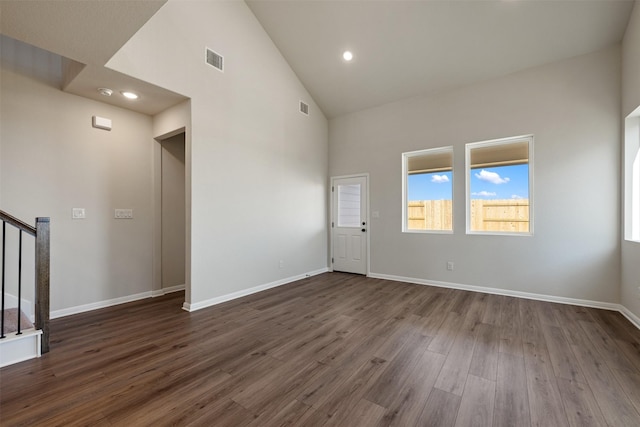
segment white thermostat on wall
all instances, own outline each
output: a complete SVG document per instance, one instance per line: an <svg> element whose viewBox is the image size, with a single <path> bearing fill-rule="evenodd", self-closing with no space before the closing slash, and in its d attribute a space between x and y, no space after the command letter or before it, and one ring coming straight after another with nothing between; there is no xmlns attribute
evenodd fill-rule
<svg viewBox="0 0 640 427"><path fill-rule="evenodd" d="M111 119L101 117L97 116L92 116L92 127L111 131L112 127L112 123Z"/></svg>

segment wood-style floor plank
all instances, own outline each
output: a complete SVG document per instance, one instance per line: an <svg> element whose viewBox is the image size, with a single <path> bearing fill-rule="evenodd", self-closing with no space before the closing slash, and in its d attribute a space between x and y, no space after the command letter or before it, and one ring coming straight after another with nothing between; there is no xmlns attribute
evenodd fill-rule
<svg viewBox="0 0 640 427"><path fill-rule="evenodd" d="M515 426L526 427L531 425L531 421L527 388L527 380L523 356L518 356L508 353L500 353L498 361L494 421L493 425L496 427L504 427Z"/></svg>
<svg viewBox="0 0 640 427"><path fill-rule="evenodd" d="M461 401L456 420L456 427L477 426L492 426L493 420L495 390L496 382L472 375L469 375Z"/></svg>
<svg viewBox="0 0 640 427"><path fill-rule="evenodd" d="M484 378L496 382L497 366L500 343L500 328L494 325L481 323L478 327L476 342L469 370L470 374Z"/></svg>
<svg viewBox="0 0 640 427"><path fill-rule="evenodd" d="M517 356L523 356L522 339L522 329L517 298L505 297L501 306L500 319L501 334L500 337L500 353L508 353Z"/></svg>
<svg viewBox="0 0 640 427"><path fill-rule="evenodd" d="M431 351L447 355L454 342L456 335L464 320L464 317L454 312L447 313L443 323L441 325L430 344L428 349Z"/></svg>
<svg viewBox="0 0 640 427"><path fill-rule="evenodd" d="M394 359L390 361L381 374L371 386L368 390L364 397L368 400L381 406L382 407L389 408L394 400L398 398L402 391L406 383L410 380L410 376L414 373L419 363L422 362L422 356L425 352L429 343L430 339L425 338L423 339L415 339L403 346L400 352Z"/></svg>
<svg viewBox="0 0 640 427"><path fill-rule="evenodd" d="M395 399L387 408L385 415L380 421L378 426L397 426L397 427L418 425L417 423L425 406L427 398L432 392L435 382L446 357L438 353L427 351L424 352L420 361L409 374L409 379Z"/></svg>
<svg viewBox="0 0 640 427"><path fill-rule="evenodd" d="M638 412L640 412L640 374L636 373L632 373L613 369L612 371L615 377L618 381L624 391L631 402L635 407Z"/></svg>
<svg viewBox="0 0 640 427"><path fill-rule="evenodd" d="M571 347L564 334L561 328L554 326L547 325L542 325L543 334L545 338L551 361L556 377L562 378L579 382L584 383L586 382L573 353Z"/></svg>
<svg viewBox="0 0 640 427"><path fill-rule="evenodd" d="M51 324L51 351L43 357L0 369L0 426L26 426L89 425L94 426L181 425L250 426L422 426L485 425L502 426L559 425L582 426L640 426L640 331L617 312L396 282L340 273L326 273L191 313L182 310L183 294L177 293L53 320Z"/></svg>
<svg viewBox="0 0 640 427"><path fill-rule="evenodd" d="M360 399L354 406L344 410L339 416L332 417L327 423L323 424L323 427L341 427L345 426L364 427L375 426L380 420L384 416L385 408L380 406L365 399Z"/></svg>
<svg viewBox="0 0 640 427"><path fill-rule="evenodd" d="M416 425L428 427L443 427L454 426L457 415L460 407L461 397L435 388L430 393L425 406L420 416Z"/></svg>
<svg viewBox="0 0 640 427"><path fill-rule="evenodd" d="M607 425L594 397L589 387L585 384L562 378L558 378L558 384L570 426L575 427L605 426Z"/></svg>
<svg viewBox="0 0 640 427"><path fill-rule="evenodd" d="M350 376L342 380L330 395L326 395L319 406L314 405L315 411L314 415L309 421L311 425L323 425L333 419L338 418L347 417L349 413L361 399L366 391L368 385L374 382L379 377L386 366L386 360L375 357L366 362Z"/></svg>
<svg viewBox="0 0 640 427"><path fill-rule="evenodd" d="M635 367L618 347L616 343L604 330L599 324L592 322L580 322L580 324L594 346L601 355L605 356L605 363L612 369L617 369L629 372L635 372Z"/></svg>
<svg viewBox="0 0 640 427"><path fill-rule="evenodd" d="M602 355L598 353L596 349L592 347L584 347L575 345L573 348L579 363L598 404L603 416L609 425L617 426L638 425L638 413L618 382L611 371L603 361Z"/></svg>
<svg viewBox="0 0 640 427"><path fill-rule="evenodd" d="M456 337L438 378L436 382L435 387L441 390L449 392L458 396L462 396L465 384L471 363L472 358L475 345L475 334L466 328L464 326Z"/></svg>
<svg viewBox="0 0 640 427"><path fill-rule="evenodd" d="M531 343L524 343L525 359L525 368L527 379L527 388L532 426L538 426L542 427L549 426L567 426L568 422L557 384L557 379L554 374L546 348L540 348Z"/></svg>

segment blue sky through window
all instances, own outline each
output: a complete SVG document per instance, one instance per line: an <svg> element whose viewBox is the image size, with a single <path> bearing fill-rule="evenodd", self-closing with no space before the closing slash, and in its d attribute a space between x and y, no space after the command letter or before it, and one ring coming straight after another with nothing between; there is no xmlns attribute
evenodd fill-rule
<svg viewBox="0 0 640 427"><path fill-rule="evenodd" d="M494 200L499 199L529 199L529 164L475 169L471 170L470 184L471 198L476 199ZM452 186L453 176L452 172L438 172L436 173L413 174L408 176L408 201L429 200L452 200Z"/></svg>
<svg viewBox="0 0 640 427"><path fill-rule="evenodd" d="M477 169L471 169L470 183L471 199L483 199L487 200L504 199L529 199L529 164L505 166Z"/></svg>
<svg viewBox="0 0 640 427"><path fill-rule="evenodd" d="M452 200L452 172L439 172L436 173L412 174L408 176L408 192L407 196L409 201L429 200Z"/></svg>

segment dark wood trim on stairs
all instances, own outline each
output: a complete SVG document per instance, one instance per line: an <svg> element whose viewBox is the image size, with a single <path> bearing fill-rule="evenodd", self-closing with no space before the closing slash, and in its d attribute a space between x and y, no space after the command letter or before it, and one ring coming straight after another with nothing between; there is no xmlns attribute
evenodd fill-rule
<svg viewBox="0 0 640 427"><path fill-rule="evenodd" d="M41 345L41 351L43 354L48 352L50 347L50 218L37 217L36 220L36 242L35 246L36 282L36 303L35 324L36 328L42 330Z"/></svg>
<svg viewBox="0 0 640 427"><path fill-rule="evenodd" d="M21 301L22 285L21 281L22 269L22 231L35 237L35 315L36 319L35 326L42 331L41 340L41 353L49 352L50 332L49 322L50 318L50 217L36 217L36 226L33 227L9 214L0 210L0 219L3 225L2 240L3 238L2 279L2 312L5 308L5 259L4 255L6 250L5 243L5 227L7 223L19 229L18 266L18 309L21 310ZM17 333L21 334L20 316L18 316L18 326ZM1 325L4 331L4 320ZM5 338L3 333L1 338Z"/></svg>
<svg viewBox="0 0 640 427"><path fill-rule="evenodd" d="M0 210L0 220L12 225L17 228L33 236L37 235L36 234L36 228L28 224L5 212Z"/></svg>

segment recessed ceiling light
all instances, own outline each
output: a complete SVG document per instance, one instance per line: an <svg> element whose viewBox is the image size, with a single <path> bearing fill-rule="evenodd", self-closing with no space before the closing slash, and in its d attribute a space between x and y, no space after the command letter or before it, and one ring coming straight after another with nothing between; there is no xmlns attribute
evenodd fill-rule
<svg viewBox="0 0 640 427"><path fill-rule="evenodd" d="M343 59L346 61L351 61L353 59L353 55L352 52L348 51L345 51L343 54Z"/></svg>
<svg viewBox="0 0 640 427"><path fill-rule="evenodd" d="M122 92L121 92L123 96L129 99L134 100L138 98L138 95L132 92L124 91Z"/></svg>
<svg viewBox="0 0 640 427"><path fill-rule="evenodd" d="M100 94L104 96L111 96L113 92L111 89L105 88L99 88L97 89Z"/></svg>

